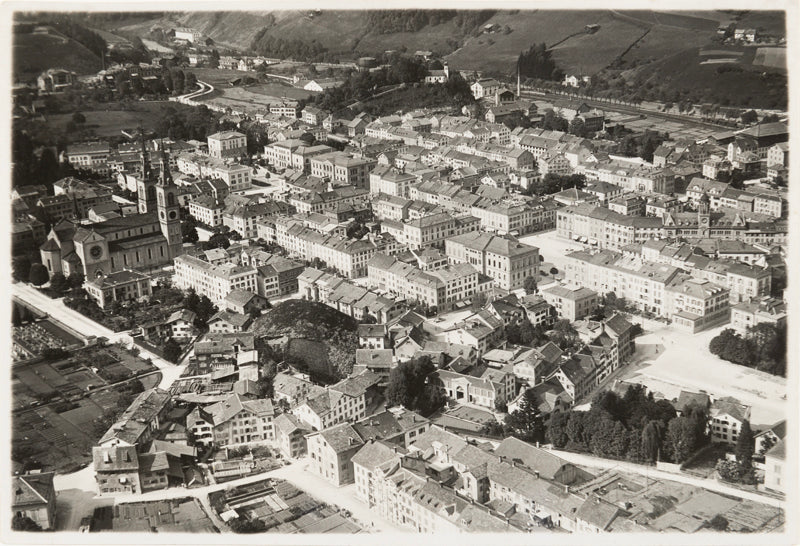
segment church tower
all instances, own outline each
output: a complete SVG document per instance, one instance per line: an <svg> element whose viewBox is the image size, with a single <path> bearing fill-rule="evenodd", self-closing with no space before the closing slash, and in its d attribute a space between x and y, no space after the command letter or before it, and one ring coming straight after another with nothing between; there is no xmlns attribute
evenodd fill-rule
<svg viewBox="0 0 800 546"><path fill-rule="evenodd" d="M161 230L169 246L170 257L174 257L180 254L182 243L182 235L178 197L178 190L172 179L169 169L168 154L162 150L160 161L160 171L157 184L155 186L157 197L158 218Z"/></svg>
<svg viewBox="0 0 800 546"><path fill-rule="evenodd" d="M137 185L138 212L142 214L149 212L153 212L156 208L156 192L149 157L145 143L144 135L142 132L141 137L141 157L140 176Z"/></svg>

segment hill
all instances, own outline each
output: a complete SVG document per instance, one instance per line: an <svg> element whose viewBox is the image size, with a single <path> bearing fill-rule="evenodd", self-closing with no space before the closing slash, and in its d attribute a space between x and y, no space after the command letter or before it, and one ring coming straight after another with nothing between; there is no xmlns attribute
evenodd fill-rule
<svg viewBox="0 0 800 546"><path fill-rule="evenodd" d="M284 358L319 379L331 383L350 374L355 361L355 351L358 347L358 338L356 333L357 323L354 319L324 304L302 300L286 300L267 311L252 324L250 331L260 337L273 338L287 337Z"/></svg>
<svg viewBox="0 0 800 546"><path fill-rule="evenodd" d="M61 68L75 72L80 75L95 73L101 69L101 61L99 57L83 45L69 38L49 27L45 27L46 31L42 30L35 32L18 32L13 35L13 58L14 78L19 81L33 81L42 72L50 68Z"/></svg>

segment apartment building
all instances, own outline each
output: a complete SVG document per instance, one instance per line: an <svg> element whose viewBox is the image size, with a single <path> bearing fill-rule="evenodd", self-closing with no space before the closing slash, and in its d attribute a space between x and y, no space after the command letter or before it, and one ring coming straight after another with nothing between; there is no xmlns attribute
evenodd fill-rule
<svg viewBox="0 0 800 546"><path fill-rule="evenodd" d="M201 408L197 406L187 417L186 428L190 430L196 443L219 448L266 443L273 443L276 437L274 425L275 411L270 399L243 400L237 392L218 402Z"/></svg>
<svg viewBox="0 0 800 546"><path fill-rule="evenodd" d="M376 253L368 263L368 282L370 287L387 291L394 296L419 302L429 307L434 307L441 312L451 309L455 303L473 296L480 288L478 271L468 263L460 263L425 271L417 267L381 253Z"/></svg>
<svg viewBox="0 0 800 546"><path fill-rule="evenodd" d="M377 163L375 159L365 158L354 158L342 152L332 152L316 155L310 159L310 167L311 175L317 177L365 189L369 187L369 174Z"/></svg>
<svg viewBox="0 0 800 546"><path fill-rule="evenodd" d="M445 252L450 263L468 263L472 265L481 273L494 279L496 287L506 290L512 290L523 287L525 278L538 275L540 261L538 248L521 243L513 239L490 234L474 231L447 238L445 245Z"/></svg>
<svg viewBox="0 0 800 546"><path fill-rule="evenodd" d="M484 230L503 235L511 235L516 236L554 228L556 224L556 212L557 206L551 201L543 201L530 198L515 197L501 200L499 202L487 199L481 200L470 207L470 214L480 220L480 225Z"/></svg>
<svg viewBox="0 0 800 546"><path fill-rule="evenodd" d="M367 371L358 375L354 375L328 387L323 391L307 399L292 409L292 413L299 419L312 427L315 431L322 431L334 425L346 422L355 421L365 417L367 408L374 395L375 389L380 379L376 374ZM309 440L309 452L312 444Z"/></svg>
<svg viewBox="0 0 800 546"><path fill-rule="evenodd" d="M476 231L480 223L479 219L469 215L454 216L443 212L430 214L411 220L403 222L387 221L382 222L381 226L382 232L390 233L402 244L408 245L410 249L419 249L431 246L441 247L445 244L445 240L451 237Z"/></svg>
<svg viewBox="0 0 800 546"><path fill-rule="evenodd" d="M571 288L564 286L556 285L545 288L540 292L545 301L554 307L559 317L567 319L571 322L582 319L589 315L600 303L600 295L596 292L587 288L580 287L576 288Z"/></svg>
<svg viewBox="0 0 800 546"><path fill-rule="evenodd" d="M111 152L109 144L105 142L93 142L69 145L66 150L65 155L68 162L77 169L84 169L93 171L99 174L108 174L110 171L107 162Z"/></svg>
<svg viewBox="0 0 800 546"><path fill-rule="evenodd" d="M140 301L147 298L151 295L151 277L133 270L125 270L113 272L101 277L87 281L84 285L87 294L96 301L100 308L105 309L114 302Z"/></svg>
<svg viewBox="0 0 800 546"><path fill-rule="evenodd" d="M222 215L222 225L229 227L231 230L237 232L243 239L254 239L258 237L258 223L276 215L289 213L295 210L291 204L275 201L270 201L265 203L256 203L238 204L232 203L226 207Z"/></svg>
<svg viewBox="0 0 800 546"><path fill-rule="evenodd" d="M207 140L209 155L213 158L220 159L237 158L247 154L247 138L244 134L234 131L223 131L208 136Z"/></svg>
<svg viewBox="0 0 800 546"><path fill-rule="evenodd" d="M775 298L763 297L751 301L747 301L736 304L731 307L731 326L739 333L745 335L749 329L763 323L772 325L776 327L785 327L787 320L787 311L786 304L782 301Z"/></svg>
<svg viewBox="0 0 800 546"><path fill-rule="evenodd" d="M349 206L356 210L362 210L367 208L367 204L368 194L367 190L352 186L343 186L333 190L322 192L311 191L307 193L291 196L288 201L299 213L315 213L336 212L345 207Z"/></svg>
<svg viewBox="0 0 800 546"><path fill-rule="evenodd" d="M211 196L203 195L190 202L188 206L189 214L198 221L211 227L216 227L222 225L225 206L223 202Z"/></svg>
<svg viewBox="0 0 800 546"><path fill-rule="evenodd" d="M246 190L252 186L252 167L235 163L227 164L220 159L194 154L185 154L177 157L177 167L180 172L202 178L221 179L228 187L230 192Z"/></svg>
<svg viewBox="0 0 800 546"><path fill-rule="evenodd" d="M751 411L751 407L741 404L738 400L729 397L716 400L711 404L709 409L711 441L725 443L734 446L736 445L743 422L750 419Z"/></svg>
<svg viewBox="0 0 800 546"><path fill-rule="evenodd" d="M323 235L312 229L296 224L287 227L278 223L276 227L276 233L277 243L291 254L308 261L318 259L348 278L355 278L367 276L367 264L377 250L376 244L368 240L352 240L334 235Z"/></svg>
<svg viewBox="0 0 800 546"><path fill-rule="evenodd" d="M625 158L612 156L611 159L594 163L585 164L577 169L589 180L597 180L610 183L632 192L670 194L674 192L674 176L669 169L653 167L645 163L630 161Z"/></svg>
<svg viewBox="0 0 800 546"><path fill-rule="evenodd" d="M174 259L175 272L173 279L175 286L183 290L193 289L199 295L204 295L217 304L221 304L232 290L240 289L257 292L257 269L250 266L240 266L230 263L215 265L190 255L181 255Z"/></svg>
<svg viewBox="0 0 800 546"><path fill-rule="evenodd" d="M385 194L397 197L410 198L411 185L417 182L417 178L413 175L397 169L393 167L377 166L369 175L369 189L371 194Z"/></svg>

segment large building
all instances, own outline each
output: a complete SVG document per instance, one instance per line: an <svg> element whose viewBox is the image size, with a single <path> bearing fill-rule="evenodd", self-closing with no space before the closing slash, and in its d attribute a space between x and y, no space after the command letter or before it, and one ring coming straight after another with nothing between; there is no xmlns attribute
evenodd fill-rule
<svg viewBox="0 0 800 546"><path fill-rule="evenodd" d="M247 154L247 139L246 135L233 131L225 131L216 133L208 136L207 140L209 153L210 156L217 159L237 158Z"/></svg>
<svg viewBox="0 0 800 546"><path fill-rule="evenodd" d="M233 290L240 289L257 293L257 271L255 267L249 266L242 266L231 263L215 265L196 257L188 255L183 255L175 259L175 272L173 280L176 287L185 290L193 289L199 295L204 295L219 305Z"/></svg>
<svg viewBox="0 0 800 546"><path fill-rule="evenodd" d="M168 264L182 252L182 238L177 187L173 182L167 166L168 158L162 153L160 160L160 173L157 177L151 172L147 154L143 150L142 169L143 175L137 192L139 213L110 219L102 222L85 224L62 221L54 226L40 251L42 260L51 275L58 272L68 275L73 272L80 272L88 280L126 269L154 269Z"/></svg>
<svg viewBox="0 0 800 546"><path fill-rule="evenodd" d="M205 446L226 447L273 442L276 438L273 419L276 413L270 399L243 400L239 394L233 393L223 400L202 408L196 407L187 417L186 429L191 431L195 442Z"/></svg>
<svg viewBox="0 0 800 546"><path fill-rule="evenodd" d="M472 265L481 273L494 279L496 287L506 290L513 290L522 287L526 278L530 276L537 277L540 263L538 248L521 243L513 239L475 231L448 238L445 243L445 251L450 263L468 263Z"/></svg>

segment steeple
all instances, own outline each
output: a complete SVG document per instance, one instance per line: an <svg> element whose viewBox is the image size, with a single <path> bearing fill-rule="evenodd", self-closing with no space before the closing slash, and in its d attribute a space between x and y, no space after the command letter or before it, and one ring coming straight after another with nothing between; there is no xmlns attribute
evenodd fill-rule
<svg viewBox="0 0 800 546"><path fill-rule="evenodd" d="M139 127L141 150L141 169L142 177L146 180L150 179L151 173L150 168L149 155L147 151L143 128L140 123Z"/></svg>

